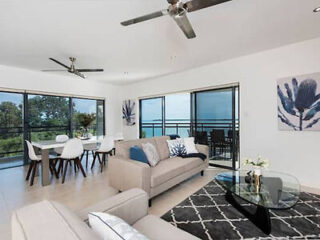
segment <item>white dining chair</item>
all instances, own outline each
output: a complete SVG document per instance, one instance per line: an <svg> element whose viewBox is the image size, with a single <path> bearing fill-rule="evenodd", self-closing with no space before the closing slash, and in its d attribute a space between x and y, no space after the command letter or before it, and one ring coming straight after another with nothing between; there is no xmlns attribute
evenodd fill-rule
<svg viewBox="0 0 320 240"><path fill-rule="evenodd" d="M55 141L58 143L63 143L68 141L69 140L69 136L67 135L57 135ZM60 148L54 148L54 151L58 154L56 155L61 155L63 150L63 147L58 147Z"/></svg>
<svg viewBox="0 0 320 240"><path fill-rule="evenodd" d="M60 173L60 168L62 167L64 160L65 162L63 174L62 183L64 183L68 166L68 163L74 162L74 165L79 167L81 171L83 176L86 177L85 171L84 170L80 161L80 158L83 153L83 145L81 140L79 139L69 139L65 145L61 155L59 158L61 162L60 163L58 172L59 171Z"/></svg>
<svg viewBox="0 0 320 240"><path fill-rule="evenodd" d="M100 147L94 152L94 158L91 166L91 170L94 167L95 161L97 157L101 166L101 173L106 162L106 158L108 155L112 156L113 154L113 150L115 145L114 142L114 138L111 136L105 136L101 143ZM102 159L100 158L100 154L102 154Z"/></svg>
<svg viewBox="0 0 320 240"><path fill-rule="evenodd" d="M83 158L85 154L86 156L86 168L88 167L88 163L89 153L90 151L92 155L92 157L94 157L94 153L97 149L98 151L98 147L97 143L90 143L92 144L88 144L84 145L84 152L82 156L81 157L81 161Z"/></svg>
<svg viewBox="0 0 320 240"><path fill-rule="evenodd" d="M41 163L42 160L41 155L37 155L31 143L27 140L25 140L27 144L28 150L28 154L30 161L30 163L26 178L26 181L28 181L30 177L31 171L32 173L30 182L30 186L32 186L34 182L35 174L38 167L38 164ZM56 178L59 178L58 174L54 166L54 162L53 162L56 158L55 156L49 155L49 167L51 174L55 174Z"/></svg>

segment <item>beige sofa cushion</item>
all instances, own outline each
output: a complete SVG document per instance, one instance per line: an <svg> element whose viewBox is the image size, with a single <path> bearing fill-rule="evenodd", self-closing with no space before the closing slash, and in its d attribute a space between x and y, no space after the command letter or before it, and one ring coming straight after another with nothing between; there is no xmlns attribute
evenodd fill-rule
<svg viewBox="0 0 320 240"><path fill-rule="evenodd" d="M42 239L50 240L60 240L64 239L73 240L90 240L99 239L97 235L76 215L64 206L56 202L52 202L45 200L19 209L14 212L12 218L12 240L44 240Z"/></svg>
<svg viewBox="0 0 320 240"><path fill-rule="evenodd" d="M167 142L167 140L170 140L170 137L168 136L162 136L160 137L155 137L154 140L155 141L159 156L160 156L160 160L168 159L169 157L169 150Z"/></svg>
<svg viewBox="0 0 320 240"><path fill-rule="evenodd" d="M172 158L160 161L156 166L151 168L151 187L154 187L159 185L173 178L201 165L204 162L199 158L187 158L175 157L173 158Z"/></svg>
<svg viewBox="0 0 320 240"><path fill-rule="evenodd" d="M147 215L147 216L141 219L134 224L133 227L141 233L148 237L149 239L156 240L200 240L200 239L192 235L173 226L169 223L163 220L158 217L151 215Z"/></svg>
<svg viewBox="0 0 320 240"><path fill-rule="evenodd" d="M116 142L115 146L116 150L116 156L121 157L126 159L130 159L130 147L137 145L138 146L142 148L142 143L148 143L148 142L156 146L156 144L154 140L154 138L146 138L142 139L132 140Z"/></svg>

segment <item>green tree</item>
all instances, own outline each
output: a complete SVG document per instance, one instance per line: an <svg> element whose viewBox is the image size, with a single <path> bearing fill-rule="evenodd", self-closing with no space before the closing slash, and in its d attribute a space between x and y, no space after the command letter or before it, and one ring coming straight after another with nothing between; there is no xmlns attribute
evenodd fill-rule
<svg viewBox="0 0 320 240"><path fill-rule="evenodd" d="M22 127L22 105L17 105L11 102L4 101L6 102L1 102L0 107L0 126L1 130L0 139L0 157L17 155L15 153L9 154L5 154L8 152L22 151L23 147L22 142L22 133L17 132L17 127Z"/></svg>
<svg viewBox="0 0 320 240"><path fill-rule="evenodd" d="M17 106L17 105L11 102L2 102L0 105L0 126L1 128L16 127L21 127L22 125L22 105Z"/></svg>

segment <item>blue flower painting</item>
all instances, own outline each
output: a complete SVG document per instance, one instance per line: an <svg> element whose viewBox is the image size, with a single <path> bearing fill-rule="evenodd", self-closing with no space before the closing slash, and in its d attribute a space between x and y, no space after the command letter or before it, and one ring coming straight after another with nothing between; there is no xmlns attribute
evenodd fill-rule
<svg viewBox="0 0 320 240"><path fill-rule="evenodd" d="M282 79L278 81L277 91L278 95L278 115L279 129L284 130L305 131L309 130L320 131L320 74L313 74L306 76L299 77L295 77L288 79Z"/></svg>
<svg viewBox="0 0 320 240"><path fill-rule="evenodd" d="M132 126L135 125L135 120L136 116L135 111L135 101L133 100L125 100L123 103L122 111L123 115L124 124L128 126Z"/></svg>

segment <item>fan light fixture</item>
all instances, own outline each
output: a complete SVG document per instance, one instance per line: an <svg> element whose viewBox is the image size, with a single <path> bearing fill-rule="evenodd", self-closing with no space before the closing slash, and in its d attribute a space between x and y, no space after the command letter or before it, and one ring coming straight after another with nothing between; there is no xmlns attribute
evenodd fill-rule
<svg viewBox="0 0 320 240"><path fill-rule="evenodd" d="M313 12L316 13L320 12L320 7L318 7L314 9Z"/></svg>

